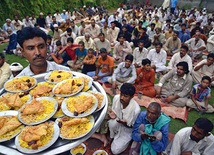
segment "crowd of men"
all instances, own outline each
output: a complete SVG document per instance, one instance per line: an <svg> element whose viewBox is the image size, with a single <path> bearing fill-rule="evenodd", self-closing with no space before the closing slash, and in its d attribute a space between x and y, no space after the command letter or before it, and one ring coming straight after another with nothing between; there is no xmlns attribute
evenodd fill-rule
<svg viewBox="0 0 214 155"><path fill-rule="evenodd" d="M149 154L154 155L163 153L172 155L181 154L214 154L214 138L211 133L213 126L212 122L205 118L200 118L196 120L193 127L181 129L175 136L172 142L168 146L168 131L170 120L168 116L161 112L161 106L155 102L151 102L146 112L140 112L140 107L132 97L137 93L141 93L147 96L161 98L162 103L171 104L178 107L188 106L191 109L195 109L200 112L214 113L214 106L209 103L209 100L214 79L214 35L213 30L214 18L214 14L208 14L206 9L198 10L194 8L190 10L181 10L177 7L172 10L163 7L157 8L150 5L138 6L130 10L124 10L124 5L122 5L111 15L102 7L85 8L79 11L75 9L72 14L68 11L64 10L61 14L57 10L53 17L49 12L46 18L42 12L37 19L33 16L28 16L21 22L18 18L18 16L14 16L14 20L7 19L1 30L0 39L2 40L9 38L9 45L5 50L6 54L14 54L25 57L28 60L29 64L24 70L20 63L15 63L8 65L5 61L5 55L0 53L0 89L5 81L16 76L28 75L30 76L53 70L68 70L81 71L100 83L111 83L113 92L117 89L120 89L120 94L114 96L111 109L108 113L109 116L108 127L112 141L111 146L111 150L113 154L119 154L125 150L132 139L133 141L132 146L130 150L130 154ZM108 143L106 132L96 133L91 137L97 138L104 142L105 147ZM155 77L159 79L159 83L155 85ZM80 26L77 26L77 20L81 20ZM167 58L170 58L169 64L166 65ZM53 31L53 35L48 35L49 31ZM204 58L204 53L209 54Z"/></svg>

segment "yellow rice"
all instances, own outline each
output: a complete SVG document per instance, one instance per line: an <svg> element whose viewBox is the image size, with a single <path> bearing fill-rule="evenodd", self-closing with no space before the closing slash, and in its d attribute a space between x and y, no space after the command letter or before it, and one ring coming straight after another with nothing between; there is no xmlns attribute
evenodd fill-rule
<svg viewBox="0 0 214 155"><path fill-rule="evenodd" d="M44 108L44 111L40 113L25 115L27 116L20 115L20 116L23 121L24 122L28 124L32 122L37 122L42 120L48 117L53 112L55 107L53 106L55 105L54 102L50 101L51 100L47 100L43 99L45 100L41 100L39 101L43 104Z"/></svg>
<svg viewBox="0 0 214 155"><path fill-rule="evenodd" d="M82 153L83 155L84 151L84 148L81 144L75 147L71 150L72 154Z"/></svg>
<svg viewBox="0 0 214 155"><path fill-rule="evenodd" d="M72 78L72 73L71 72L61 71L55 70L51 72L47 80L51 82L58 82L62 81L66 79ZM60 78L56 77L60 75L61 77Z"/></svg>
<svg viewBox="0 0 214 155"><path fill-rule="evenodd" d="M84 86L82 91L84 92L88 90L89 89L89 85L90 79L86 77L81 77L84 81Z"/></svg>
<svg viewBox="0 0 214 155"><path fill-rule="evenodd" d="M45 135L41 136L40 140L38 141L40 141L42 145L40 147L44 146L44 145L48 144L48 142L52 139L54 132L54 125L51 121L51 123L49 123L49 127L47 129L47 135ZM19 134L18 139L21 147L23 148L32 149L31 146L29 146L27 142L26 142L21 139L21 135L25 133L23 132L27 131L25 130L31 127L29 126L27 126L27 127L23 129L21 133Z"/></svg>
<svg viewBox="0 0 214 155"><path fill-rule="evenodd" d="M67 138L75 138L83 135L84 134L85 134L90 131L90 130L93 126L93 123L89 121L88 123L82 123L70 126L62 126L60 130L60 132L62 136L62 137ZM87 117L86 118L90 120L91 116ZM71 121L74 118L70 118Z"/></svg>
<svg viewBox="0 0 214 155"><path fill-rule="evenodd" d="M88 92L92 94L97 98L98 102L98 106L97 109L99 109L101 107L104 97L105 96L100 93L96 93L92 91Z"/></svg>

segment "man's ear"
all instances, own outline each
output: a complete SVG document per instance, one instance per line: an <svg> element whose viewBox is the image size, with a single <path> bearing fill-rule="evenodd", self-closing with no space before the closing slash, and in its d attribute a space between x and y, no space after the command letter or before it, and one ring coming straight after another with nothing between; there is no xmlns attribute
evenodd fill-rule
<svg viewBox="0 0 214 155"><path fill-rule="evenodd" d="M210 132L209 132L205 135L206 137L210 136Z"/></svg>
<svg viewBox="0 0 214 155"><path fill-rule="evenodd" d="M24 51L22 47L20 47L20 51L21 51L23 57L25 57L25 55Z"/></svg>

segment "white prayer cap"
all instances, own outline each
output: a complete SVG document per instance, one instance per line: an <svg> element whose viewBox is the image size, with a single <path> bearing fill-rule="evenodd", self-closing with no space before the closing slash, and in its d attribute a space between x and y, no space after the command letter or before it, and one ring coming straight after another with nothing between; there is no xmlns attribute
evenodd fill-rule
<svg viewBox="0 0 214 155"><path fill-rule="evenodd" d="M7 18L6 21L7 22L11 22L11 19Z"/></svg>
<svg viewBox="0 0 214 155"><path fill-rule="evenodd" d="M53 26L54 28L59 26L57 25L59 24L54 24Z"/></svg>
<svg viewBox="0 0 214 155"><path fill-rule="evenodd" d="M14 72L19 71L20 71L24 68L23 67L20 63L15 62L11 64L10 67L11 71L16 71Z"/></svg>
<svg viewBox="0 0 214 155"><path fill-rule="evenodd" d="M85 4L83 7L84 8L86 8Z"/></svg>
<svg viewBox="0 0 214 155"><path fill-rule="evenodd" d="M40 15L43 15L42 11L41 13L40 11Z"/></svg>
<svg viewBox="0 0 214 155"><path fill-rule="evenodd" d="M63 11L64 12L66 12L65 8Z"/></svg>

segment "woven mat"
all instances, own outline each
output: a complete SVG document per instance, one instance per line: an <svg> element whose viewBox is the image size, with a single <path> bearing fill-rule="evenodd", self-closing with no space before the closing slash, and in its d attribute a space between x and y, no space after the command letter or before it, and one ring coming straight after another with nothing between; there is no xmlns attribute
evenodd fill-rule
<svg viewBox="0 0 214 155"><path fill-rule="evenodd" d="M176 107L172 105L164 103L162 103L160 99L155 98L151 98L143 95L141 99L137 99L139 98L136 96L134 98L137 103L141 106L143 106L147 108L148 106L151 102L156 102L160 104L162 108L162 112L163 112L168 115L172 117L173 118L177 118L183 120L185 122L187 121L188 115L188 109L185 107ZM112 84L103 84L103 87L106 92L107 93L112 96L114 96L112 92L111 85ZM118 94L121 92L118 90L117 89L116 94Z"/></svg>

